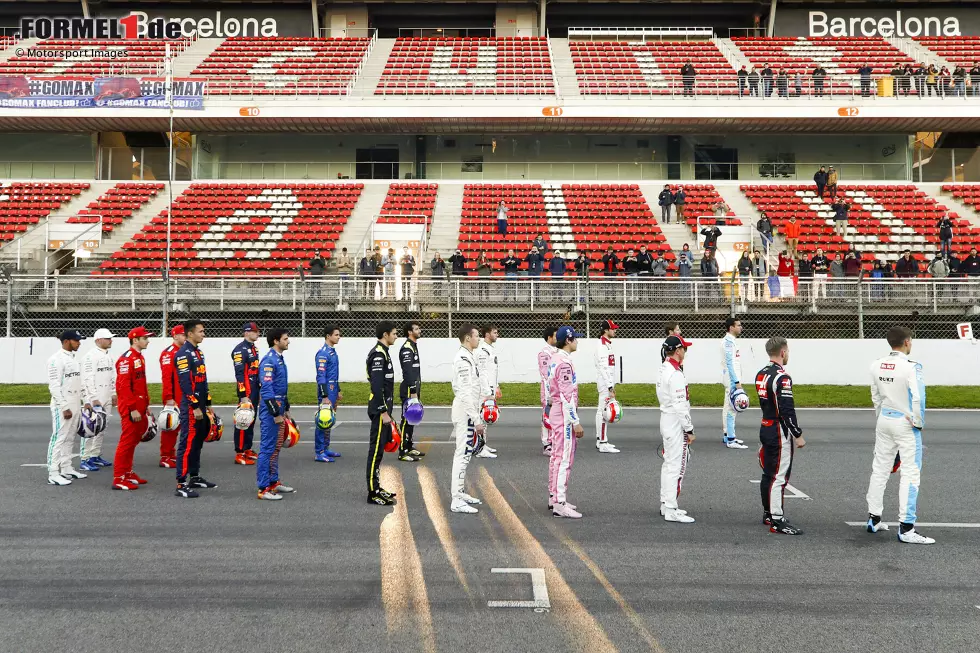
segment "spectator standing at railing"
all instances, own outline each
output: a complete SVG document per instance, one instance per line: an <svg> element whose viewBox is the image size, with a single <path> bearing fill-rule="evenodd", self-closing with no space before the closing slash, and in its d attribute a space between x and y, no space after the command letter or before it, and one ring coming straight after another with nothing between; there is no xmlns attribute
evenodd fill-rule
<svg viewBox="0 0 980 653"><path fill-rule="evenodd" d="M942 251L939 251L929 265L927 271L930 276L936 279L944 279L949 276L950 270L947 262Z"/></svg>
<svg viewBox="0 0 980 653"><path fill-rule="evenodd" d="M830 265L830 276L834 281L834 286L832 289L832 296L837 297L843 296L843 288L840 282L845 278L845 269L839 253L834 253Z"/></svg>
<svg viewBox="0 0 980 653"><path fill-rule="evenodd" d="M314 278L310 290L310 296L313 298L319 298L321 294L321 283L320 279L324 274L327 265L327 261L322 251L318 251L309 262L309 275Z"/></svg>
<svg viewBox="0 0 980 653"><path fill-rule="evenodd" d="M364 284L364 288L363 293L364 297L368 297L371 278L373 276L372 257L372 251L370 248L366 248L365 253L358 265L358 274L361 280Z"/></svg>
<svg viewBox="0 0 980 653"><path fill-rule="evenodd" d="M409 248L405 246L400 261L401 273L403 289L402 293L404 298L408 297L410 293L410 287L415 273L416 265L416 261Z"/></svg>
<svg viewBox="0 0 980 653"><path fill-rule="evenodd" d="M969 73L972 92L973 97L980 97L980 62L975 62Z"/></svg>
<svg viewBox="0 0 980 653"><path fill-rule="evenodd" d="M953 88L954 86L953 95L956 96L966 96L966 78L967 74L965 68L962 66L957 65L952 73L953 79Z"/></svg>
<svg viewBox="0 0 980 653"><path fill-rule="evenodd" d="M948 258L951 252L951 247L953 236L953 224L951 220L948 216L944 216L938 221L937 226L939 234L941 253Z"/></svg>
<svg viewBox="0 0 980 653"><path fill-rule="evenodd" d="M852 250L845 253L844 264L844 273L845 277L854 278L859 277L861 272L861 261L857 257L855 252Z"/></svg>
<svg viewBox="0 0 980 653"><path fill-rule="evenodd" d="M475 268L477 276L485 279L491 277L492 271L490 262L485 251L481 251L478 256L475 263ZM485 280L478 283L479 293L481 300L487 300L489 295L489 285Z"/></svg>
<svg viewBox="0 0 980 653"><path fill-rule="evenodd" d="M451 266L451 273L455 276L467 276L466 264L467 260L465 256L460 249L457 249L454 254L448 260Z"/></svg>
<svg viewBox="0 0 980 653"><path fill-rule="evenodd" d="M664 224L670 223L671 209L674 199L674 195L670 188L670 184L666 184L658 196L658 203L661 208L662 220Z"/></svg>
<svg viewBox="0 0 980 653"><path fill-rule="evenodd" d="M814 280L813 285L814 298L819 299L822 293L823 298L827 298L827 281L829 273L830 261L824 254L822 248L817 248L815 255L811 258L810 263ZM803 261L801 259L800 268L802 278Z"/></svg>
<svg viewBox="0 0 980 653"><path fill-rule="evenodd" d="M799 282L798 285L798 295L805 300L809 297L808 292L814 292L814 298L816 298L815 289L813 289L814 282L814 272L812 263L805 256L801 256L798 262L797 274Z"/></svg>
<svg viewBox="0 0 980 653"><path fill-rule="evenodd" d="M440 252L437 251L430 263L430 274L433 280L435 295L442 296L442 284L446 277L446 263L441 256Z"/></svg>
<svg viewBox="0 0 980 653"><path fill-rule="evenodd" d="M654 251L651 255L650 274L653 278L661 279L667 277L667 263L665 259L661 258L658 252Z"/></svg>
<svg viewBox="0 0 980 653"><path fill-rule="evenodd" d="M746 66L741 66L740 70L737 73L737 80L739 98L745 95L749 73L746 69Z"/></svg>
<svg viewBox="0 0 980 653"><path fill-rule="evenodd" d="M719 277L719 267L717 261L714 256L714 250L706 250L703 255L700 264L700 268L701 276L708 281L707 286L707 295L716 297L720 296L720 289L717 285Z"/></svg>
<svg viewBox="0 0 980 653"><path fill-rule="evenodd" d="M758 71L753 67L748 74L747 79L749 90L749 96L759 97L760 93L759 91L760 75Z"/></svg>
<svg viewBox="0 0 980 653"><path fill-rule="evenodd" d="M539 254L543 257L545 256L549 249L549 244L545 238L544 234L540 234L532 241L532 245L537 248Z"/></svg>
<svg viewBox="0 0 980 653"><path fill-rule="evenodd" d="M521 262L515 255L515 249L508 249L507 256L499 262L504 271L505 279L507 282L507 293L508 297L512 302L516 297L516 288L519 275L519 270Z"/></svg>
<svg viewBox="0 0 980 653"><path fill-rule="evenodd" d="M821 166L819 170L814 174L813 178L816 188L817 196L821 199L823 198L825 189L827 184L828 175L825 166Z"/></svg>
<svg viewBox="0 0 980 653"><path fill-rule="evenodd" d="M380 246L376 246L371 257L371 273L372 283L369 292L372 297L377 296L380 288L381 290L381 282L378 280L382 278L384 271L384 264Z"/></svg>
<svg viewBox="0 0 980 653"><path fill-rule="evenodd" d="M678 277L691 277L694 260L693 254L690 250L689 244L685 243L680 251L676 254L678 273Z"/></svg>
<svg viewBox="0 0 980 653"><path fill-rule="evenodd" d="M917 94L920 97L924 97L926 89L926 80L928 75L928 71L924 63L921 63L913 69L912 76Z"/></svg>
<svg viewBox="0 0 980 653"><path fill-rule="evenodd" d="M791 257L795 257L797 253L798 240L801 232L801 225L796 220L795 215L791 215L790 219L783 227L783 234L786 240L787 250Z"/></svg>
<svg viewBox="0 0 980 653"><path fill-rule="evenodd" d="M747 301L755 301L755 294L752 280L753 264L748 251L744 249L737 263L737 267L740 289L739 290L743 305Z"/></svg>
<svg viewBox="0 0 980 653"><path fill-rule="evenodd" d="M585 252L579 252L574 264L576 275L584 278L589 276L591 265L591 261Z"/></svg>
<svg viewBox="0 0 980 653"><path fill-rule="evenodd" d="M538 249L538 248L532 245L525 258L527 264L528 276L529 277L536 279L540 277L544 268L544 258Z"/></svg>
<svg viewBox="0 0 980 653"><path fill-rule="evenodd" d="M566 274L568 267L567 262L560 250L555 250L552 257L548 263L548 270L554 282L558 282L562 281ZM553 286L552 297L553 301L557 301L564 293L564 284L554 283Z"/></svg>
<svg viewBox="0 0 980 653"><path fill-rule="evenodd" d="M885 270L881 261L876 259L873 264L869 277L873 280L870 287L870 299L873 301L882 301L884 298L884 284L879 281L885 277Z"/></svg>
<svg viewBox="0 0 980 653"><path fill-rule="evenodd" d="M833 200L837 198L839 176L834 166L830 166L827 175L827 190L829 197Z"/></svg>
<svg viewBox="0 0 980 653"><path fill-rule="evenodd" d="M689 60L681 69L680 72L683 84L683 95L688 96L693 96L697 71Z"/></svg>
<svg viewBox="0 0 980 653"><path fill-rule="evenodd" d="M768 266L766 258L762 256L761 252L758 249L753 252L752 263L753 267L752 272L753 278L753 282L757 296L760 300L765 298L765 293L764 289L768 272Z"/></svg>
<svg viewBox="0 0 980 653"><path fill-rule="evenodd" d="M384 296L394 299L395 295L395 268L398 260L394 249L390 247L382 258L382 262L384 278Z"/></svg>
<svg viewBox="0 0 980 653"><path fill-rule="evenodd" d="M903 87L904 71L900 62L897 62L889 73L893 81L894 97L898 98Z"/></svg>
<svg viewBox="0 0 980 653"><path fill-rule="evenodd" d="M775 79L776 81L777 95L780 97L788 97L788 91L789 79L786 70L781 68L778 72Z"/></svg>
<svg viewBox="0 0 980 653"><path fill-rule="evenodd" d="M622 266L623 271L628 280L637 280L639 272L639 263L633 249L629 249L625 258L623 259ZM637 289L635 283L630 282L628 285L630 289L630 295L631 301L637 301Z"/></svg>
<svg viewBox="0 0 980 653"><path fill-rule="evenodd" d="M811 74L814 87L815 96L820 97L824 97L824 86L827 73L821 64L818 63Z"/></svg>
<svg viewBox="0 0 980 653"><path fill-rule="evenodd" d="M856 70L860 77L860 85L862 97L869 97L871 94L871 78L874 68L866 63Z"/></svg>
<svg viewBox="0 0 980 653"><path fill-rule="evenodd" d="M706 236L702 247L706 251L715 251L717 248L717 240L722 234L722 232L717 225L713 225L710 227L703 228L700 232L700 234Z"/></svg>
<svg viewBox="0 0 980 653"><path fill-rule="evenodd" d="M646 245L641 245L639 253L637 255L638 268L638 273L641 279L650 277L652 273L652 264L653 258L648 250Z"/></svg>
<svg viewBox="0 0 980 653"><path fill-rule="evenodd" d="M939 73L935 65L930 65L925 73L927 94L930 98L934 93L937 97L939 94L937 83Z"/></svg>
<svg viewBox="0 0 980 653"><path fill-rule="evenodd" d="M503 199L499 201L497 209L497 230L499 235L507 235L508 218L507 215L508 209Z"/></svg>
<svg viewBox="0 0 980 653"><path fill-rule="evenodd" d="M834 215L834 233L843 239L845 238L848 224L848 220L849 208L843 197L837 197L833 205Z"/></svg>
<svg viewBox="0 0 980 653"><path fill-rule="evenodd" d="M612 246L608 246L606 253L601 258L602 267L604 276L609 277L614 277L618 274L620 259L615 253Z"/></svg>
<svg viewBox="0 0 980 653"><path fill-rule="evenodd" d="M910 64L906 64L902 67L900 76L898 79L898 85L896 88L896 96L897 98L899 88L902 91L903 95L907 97L911 92L913 76L914 76L914 67Z"/></svg>
<svg viewBox="0 0 980 653"><path fill-rule="evenodd" d="M773 78L774 74L768 63L765 64L761 74L763 89L763 93L765 98L771 97L773 88Z"/></svg>
<svg viewBox="0 0 980 653"><path fill-rule="evenodd" d="M773 240L773 227L771 221L765 212L762 212L760 219L757 223L757 230L763 243L764 248L768 254L768 252Z"/></svg>
<svg viewBox="0 0 980 653"><path fill-rule="evenodd" d="M799 70L795 72L794 76L795 96L797 97L801 97L803 92L803 78L802 74Z"/></svg>
<svg viewBox="0 0 980 653"><path fill-rule="evenodd" d="M346 247L344 247L337 259L337 268L338 274L342 280L348 280L354 273L354 265Z"/></svg>
<svg viewBox="0 0 980 653"><path fill-rule="evenodd" d="M973 247L970 251L969 255L966 257L959 263L958 270L961 276L972 277L980 277L980 257L978 257L977 248Z"/></svg>
<svg viewBox="0 0 980 653"><path fill-rule="evenodd" d="M939 73L939 89L941 97L947 97L951 95L952 76L949 70L946 66L942 66Z"/></svg>
<svg viewBox="0 0 980 653"><path fill-rule="evenodd" d="M919 273L919 266L917 261L912 255L910 250L906 249L896 263L895 268L895 276L901 279L916 278Z"/></svg>
<svg viewBox="0 0 980 653"><path fill-rule="evenodd" d="M674 194L673 201L676 208L676 218L678 223L681 223L685 217L685 212L684 214L686 199L686 194L683 187L678 187L677 191Z"/></svg>

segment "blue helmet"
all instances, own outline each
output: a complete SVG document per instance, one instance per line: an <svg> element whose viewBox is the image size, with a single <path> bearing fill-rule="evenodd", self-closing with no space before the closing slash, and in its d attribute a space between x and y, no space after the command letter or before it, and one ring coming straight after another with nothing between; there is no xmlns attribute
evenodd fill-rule
<svg viewBox="0 0 980 653"><path fill-rule="evenodd" d="M424 407L418 399L412 398L406 403L403 415L406 422L410 425L415 426L421 423L424 415Z"/></svg>

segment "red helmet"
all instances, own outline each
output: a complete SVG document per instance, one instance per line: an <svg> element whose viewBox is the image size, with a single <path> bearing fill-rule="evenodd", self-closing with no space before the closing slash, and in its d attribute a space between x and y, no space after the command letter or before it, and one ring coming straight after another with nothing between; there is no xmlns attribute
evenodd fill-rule
<svg viewBox="0 0 980 653"><path fill-rule="evenodd" d="M296 445L300 440L300 431L295 421L289 418L286 425L286 435L283 446L287 448L290 448Z"/></svg>
<svg viewBox="0 0 980 653"><path fill-rule="evenodd" d="M495 400L493 399L488 399L482 404L481 414L482 420L487 424L493 424L499 419L499 410Z"/></svg>
<svg viewBox="0 0 980 653"><path fill-rule="evenodd" d="M386 453L394 453L398 451L401 443L401 436L396 424L392 420L391 427L391 439L383 446Z"/></svg>

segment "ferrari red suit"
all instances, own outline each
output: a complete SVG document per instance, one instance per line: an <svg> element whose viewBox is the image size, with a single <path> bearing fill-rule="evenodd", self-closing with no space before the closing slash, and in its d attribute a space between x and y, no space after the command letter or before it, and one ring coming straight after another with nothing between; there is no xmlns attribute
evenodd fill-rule
<svg viewBox="0 0 980 653"><path fill-rule="evenodd" d="M160 362L162 381L162 400L164 404L172 400L179 409L182 394L175 370L173 366L173 360L180 348L175 344L171 344L161 353ZM176 455L176 443L179 432L179 428L169 431L161 430L160 437L160 459L174 459Z"/></svg>
<svg viewBox="0 0 980 653"><path fill-rule="evenodd" d="M124 477L133 472L133 459L135 449L147 428L147 416L149 405L149 399L146 378L145 358L135 348L131 348L116 361L116 391L122 432L115 456L113 469L116 477ZM135 422L130 415L133 410L141 414L141 419Z"/></svg>

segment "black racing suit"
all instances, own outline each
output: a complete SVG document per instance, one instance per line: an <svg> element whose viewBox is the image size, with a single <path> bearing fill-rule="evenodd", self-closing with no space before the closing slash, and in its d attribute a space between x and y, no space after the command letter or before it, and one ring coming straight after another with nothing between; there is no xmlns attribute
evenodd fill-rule
<svg viewBox="0 0 980 653"><path fill-rule="evenodd" d="M759 455L762 468L761 495L765 513L776 519L783 519L783 495L790 478L795 444L793 439L802 436L802 430L797 422L794 403L791 378L779 364L772 362L759 371L755 381L762 414L760 433L761 446Z"/></svg>
<svg viewBox="0 0 980 653"><path fill-rule="evenodd" d="M384 446L390 441L392 433L391 424L382 423L381 415L385 413L391 415L393 404L394 376L393 367L387 347L379 341L371 350L366 361L366 370L370 388L370 394L367 411L371 421L369 446L367 462L367 483L369 495L374 495L380 488L380 465L384 452Z"/></svg>
<svg viewBox="0 0 980 653"><path fill-rule="evenodd" d="M416 343L407 338L399 353L402 376L399 395L402 408L402 416L400 426L401 441L400 450L402 454L414 449L414 426L406 422L404 415L405 405L412 396L421 401L420 393L421 385L420 360Z"/></svg>

